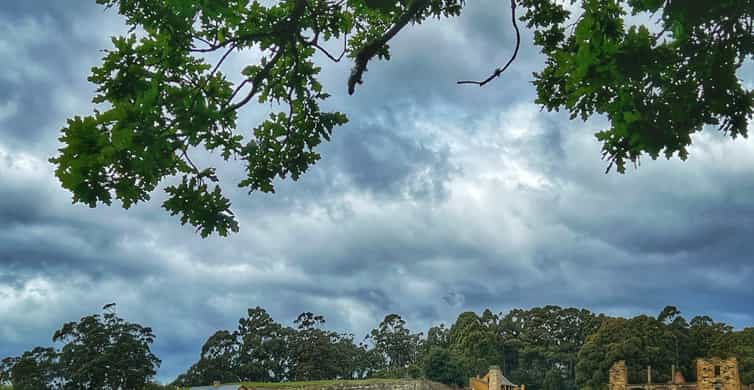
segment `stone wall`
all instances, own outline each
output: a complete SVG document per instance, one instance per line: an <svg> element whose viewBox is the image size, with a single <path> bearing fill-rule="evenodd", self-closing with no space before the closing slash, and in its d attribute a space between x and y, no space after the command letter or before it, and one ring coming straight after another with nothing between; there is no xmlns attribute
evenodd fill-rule
<svg viewBox="0 0 754 390"><path fill-rule="evenodd" d="M622 361L615 362L611 367L609 371L609 390L626 390L628 376L625 361L621 360Z"/></svg>
<svg viewBox="0 0 754 390"><path fill-rule="evenodd" d="M738 366L736 358L721 359L721 358L696 359L696 378L698 380L694 383L683 383L681 379L668 383L656 383L630 384L626 381L628 379L625 361L619 361L613 364L609 371L609 390L754 390L751 386L742 386L740 380Z"/></svg>
<svg viewBox="0 0 754 390"><path fill-rule="evenodd" d="M491 366L488 373L488 390L496 390L501 389L502 381L502 372L499 366Z"/></svg>
<svg viewBox="0 0 754 390"><path fill-rule="evenodd" d="M697 386L697 390L741 390L741 386L737 362L736 358L721 359L719 358L711 358L709 359L697 359L696 364Z"/></svg>

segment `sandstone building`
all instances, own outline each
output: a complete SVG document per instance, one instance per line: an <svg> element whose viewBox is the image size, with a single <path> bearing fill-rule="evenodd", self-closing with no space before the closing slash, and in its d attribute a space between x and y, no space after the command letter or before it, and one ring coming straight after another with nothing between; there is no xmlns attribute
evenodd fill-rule
<svg viewBox="0 0 754 390"><path fill-rule="evenodd" d="M652 383L650 368L647 372L648 374L647 383L641 384L628 384L628 376L625 361L619 361L613 364L609 372L609 390L744 390L740 381L738 366L736 358L723 359L719 358L696 359L696 373L697 383L686 383L681 372L673 372L671 376L672 380L670 383Z"/></svg>
<svg viewBox="0 0 754 390"><path fill-rule="evenodd" d="M488 373L483 378L475 377L470 378L469 383L469 390L525 390L525 385L515 385L503 375L499 366L491 366Z"/></svg>

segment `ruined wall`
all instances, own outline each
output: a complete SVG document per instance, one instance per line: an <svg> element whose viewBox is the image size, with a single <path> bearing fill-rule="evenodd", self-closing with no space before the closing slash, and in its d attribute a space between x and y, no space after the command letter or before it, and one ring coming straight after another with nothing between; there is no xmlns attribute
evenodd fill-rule
<svg viewBox="0 0 754 390"><path fill-rule="evenodd" d="M737 362L736 358L721 359L719 358L712 358L708 359L697 359L696 364L697 390L741 390L741 386ZM715 387L718 384L719 389Z"/></svg>
<svg viewBox="0 0 754 390"><path fill-rule="evenodd" d="M502 372L499 366L491 366L488 373L488 389L493 390L501 389L502 382Z"/></svg>
<svg viewBox="0 0 754 390"><path fill-rule="evenodd" d="M469 389L472 390L489 390L489 385L487 381L488 377L489 374L482 378L476 378L474 377L470 378L469 385Z"/></svg>
<svg viewBox="0 0 754 390"><path fill-rule="evenodd" d="M626 366L625 361L621 360L622 361L615 362L611 367L609 371L609 390L626 390L627 381L628 379Z"/></svg>

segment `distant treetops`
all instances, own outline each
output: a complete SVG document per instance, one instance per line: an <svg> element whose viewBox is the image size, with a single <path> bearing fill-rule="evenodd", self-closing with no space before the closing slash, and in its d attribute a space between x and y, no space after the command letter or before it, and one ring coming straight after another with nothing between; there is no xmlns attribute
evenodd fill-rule
<svg viewBox="0 0 754 390"><path fill-rule="evenodd" d="M334 379L388 378L424 378L449 384L466 385L470 377L486 373L490 366L497 366L510 382L525 385L527 390L608 390L608 373L614 362L626 360L629 383L640 383L646 376L646 367L652 366L656 382L670 382L673 368L694 382L696 373L691 364L696 357L736 357L742 384L754 383L754 327L736 331L729 325L701 315L686 321L675 307L668 306L657 316L640 315L629 319L611 317L582 309L545 306L494 314L488 309L480 314L465 311L448 327L440 324L420 333L412 332L399 314L389 314L358 343L353 335L326 330L323 316L304 312L289 326L278 323L261 307L249 309L235 330L218 330L200 348L198 361L174 381L175 386L195 386L219 383L307 381ZM161 388L151 382L161 361L149 349L155 338L151 328L129 322L117 316L112 305L107 305L102 315L93 315L65 324L52 338L64 344L60 349L37 347L18 356L5 358L0 365L0 384L12 384L15 390L99 388Z"/></svg>

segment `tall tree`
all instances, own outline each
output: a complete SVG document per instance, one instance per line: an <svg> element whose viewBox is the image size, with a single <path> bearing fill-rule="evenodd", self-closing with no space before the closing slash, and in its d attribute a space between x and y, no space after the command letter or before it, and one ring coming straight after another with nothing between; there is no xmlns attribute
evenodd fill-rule
<svg viewBox="0 0 754 390"><path fill-rule="evenodd" d="M354 374L358 378L362 378L374 376L386 369L386 366L384 356L375 348L370 348L366 339L358 344L356 354L356 362Z"/></svg>
<svg viewBox="0 0 754 390"><path fill-rule="evenodd" d="M263 309L257 306L253 309L248 309L246 318L240 318L237 335L240 343L239 358L239 366L241 380L248 381L280 381L285 379L290 369L291 359L289 351L293 330L274 321L270 315Z"/></svg>
<svg viewBox="0 0 754 390"><path fill-rule="evenodd" d="M707 315L694 317L689 323L688 338L690 353L691 357L712 356L716 355L719 356L727 354L730 350L734 348L734 337L731 337L733 330L732 326L720 322L716 322Z"/></svg>
<svg viewBox="0 0 754 390"><path fill-rule="evenodd" d="M425 377L431 380L448 384L462 385L466 384L468 378L463 366L462 361L458 354L451 351L450 346L450 329L446 328L444 324L432 327L428 330L426 338L420 342L417 360L421 365L422 371Z"/></svg>
<svg viewBox="0 0 754 390"><path fill-rule="evenodd" d="M214 381L227 382L236 382L243 379L240 367L240 347L237 341L237 334L224 330L219 330L209 337L201 349L200 359L196 368L198 377L192 379L198 384L202 384L213 383Z"/></svg>
<svg viewBox="0 0 754 390"><path fill-rule="evenodd" d="M543 307L537 307L526 310L514 309L500 319L499 330L504 348L507 352L504 367L513 380L525 383L533 390L548 386L562 386L569 389L575 389L575 369L578 352L584 344L588 336L597 330L603 318L583 309L566 308L551 305Z"/></svg>
<svg viewBox="0 0 754 390"><path fill-rule="evenodd" d="M340 112L321 112L320 103L329 97L318 80L321 67L314 63L315 53L336 62L345 56L354 62L347 86L350 94L363 81L369 61L391 58L388 44L406 25L460 14L466 3L462 0L283 0L269 3L245 0L213 1L183 0L97 0L98 4L116 8L131 28L128 35L113 38L113 45L88 79L97 85L93 115L71 118L62 130L60 153L51 159L62 186L73 193L73 201L93 206L119 199L125 208L148 199L165 177L179 176L180 182L165 187L168 197L162 207L206 236L214 232L225 235L239 228L213 166L198 166L191 157L198 148L218 153L225 159L243 160L247 175L236 184L250 191L274 192L274 179L298 178L321 157L315 149L348 119ZM549 110L567 109L572 118L607 117L611 126L595 135L603 144L603 156L622 173L627 163L637 163L642 155L687 158L692 134L711 124L732 137L745 136L754 108L754 93L742 85L735 71L754 54L754 0L717 0L713 3L652 0L582 0L574 24L569 10L558 0L510 0L511 20L518 41L510 60L484 80L459 82L482 86L502 74L516 57L520 44L519 20L534 30L534 42L546 57L544 70L534 73L536 103ZM251 102L271 103L272 113L250 131L239 131L237 120L242 109ZM251 50L259 51L258 62L247 65L238 76L224 73L221 66L230 57ZM653 25L628 25L627 13L659 14ZM342 54L331 53L325 46L335 40L342 40Z"/></svg>
<svg viewBox="0 0 754 390"><path fill-rule="evenodd" d="M84 317L77 322L66 323L53 335L53 341L65 343L58 355L60 367L64 374L66 383L64 388L69 389L91 388L106 389L140 388L150 382L161 362L150 350L150 345L156 340L151 328L127 321L117 316L115 310L115 304L110 304L103 308L104 312L101 316L96 314Z"/></svg>
<svg viewBox="0 0 754 390"><path fill-rule="evenodd" d="M412 333L406 326L406 322L402 319L400 315L394 313L386 315L377 328L372 329L369 336L375 346L375 348L384 358L387 368L394 370L406 368L415 361L421 335Z"/></svg>
<svg viewBox="0 0 754 390"><path fill-rule="evenodd" d="M0 382L8 379L16 390L61 389L65 390L92 389L114 390L119 389L135 389L147 386L160 364L160 360L151 352L150 347L155 338L151 328L127 321L117 316L115 310L115 303L104 306L102 315L97 314L84 317L78 321L65 324L53 334L53 341L63 343L61 350L38 347L26 352L19 357L4 359L1 367Z"/></svg>
<svg viewBox="0 0 754 390"><path fill-rule="evenodd" d="M227 382L249 381L264 382L276 382L298 380L314 380L363 377L376 369L370 353L363 347L354 344L352 335L333 332L324 328L325 317L308 312L302 313L294 322L296 328L286 327L277 322L261 307L247 309L247 316L239 319L237 331L220 330L206 341L202 348L199 360L185 372L177 377L173 384L181 386L200 386L216 381Z"/></svg>
<svg viewBox="0 0 754 390"><path fill-rule="evenodd" d="M302 381L332 379L337 378L342 371L338 364L338 346L341 336L337 333L324 329L325 320L323 316L314 314L310 312L301 313L294 322L298 327L291 348L293 355L292 379Z"/></svg>
<svg viewBox="0 0 754 390"><path fill-rule="evenodd" d="M728 336L731 338L730 344L731 348L731 354L737 357L739 361L739 368L741 372L741 382L744 384L754 384L754 327L750 327L743 330L732 333Z"/></svg>
<svg viewBox="0 0 754 390"><path fill-rule="evenodd" d="M291 341L294 330L277 323L263 308L258 307L247 309L247 316L239 319L237 329L233 331L221 330L210 336L202 347L199 360L175 380L174 385L185 386L202 385L217 381L226 382L249 381L282 381L288 379L292 364Z"/></svg>
<svg viewBox="0 0 754 390"><path fill-rule="evenodd" d="M433 326L428 330L425 338L419 340L417 351L417 360L420 361L426 357L429 353L430 349L434 347L444 349L449 349L449 330L443 323L437 326Z"/></svg>
<svg viewBox="0 0 754 390"><path fill-rule="evenodd" d="M423 359L422 365L424 373L427 379L447 384L466 385L468 378L460 360L457 356L448 349L439 346L433 345L429 349Z"/></svg>
<svg viewBox="0 0 754 390"><path fill-rule="evenodd" d="M614 318L606 319L595 333L590 336L578 355L576 378L580 387L592 389L603 389L608 382L607 374L611 365L618 360L626 360L630 383L645 383L647 376L647 367L651 365L653 372L653 380L657 382L670 381L671 366L675 365L688 379L693 371L691 366L693 358L688 353L689 343L694 342L687 337L688 328L685 321L675 307L667 307L656 317L641 315L630 319Z"/></svg>
<svg viewBox="0 0 754 390"><path fill-rule="evenodd" d="M490 365L499 365L502 360L502 350L497 342L496 331L491 321L485 321L474 312L465 312L460 314L449 330L449 349L460 361L466 375L469 376L483 373L487 371Z"/></svg>
<svg viewBox="0 0 754 390"><path fill-rule="evenodd" d="M26 351L19 357L11 357L4 359L0 368L0 384L6 383L11 383L14 390L34 390L57 389L62 387L63 383L63 378L59 369L57 352L52 348L36 347L30 351Z"/></svg>

